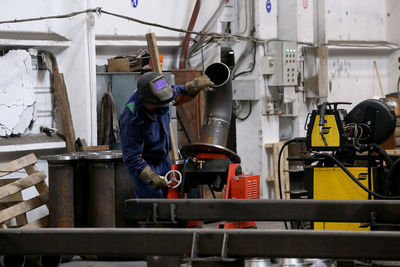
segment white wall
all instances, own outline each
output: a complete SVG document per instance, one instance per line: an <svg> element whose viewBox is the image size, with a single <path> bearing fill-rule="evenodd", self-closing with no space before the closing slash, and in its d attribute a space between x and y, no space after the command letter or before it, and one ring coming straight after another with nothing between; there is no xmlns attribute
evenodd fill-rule
<svg viewBox="0 0 400 267"><path fill-rule="evenodd" d="M57 58L60 72L64 73L71 108L72 118L75 129L76 136L83 138L90 144L96 139L96 132L94 128L93 120L96 116L91 111L94 83L90 81L90 77L94 75L94 70L89 63L89 56L90 52L93 48L88 46L88 19L86 15L82 15L71 18L58 20L50 20L13 24L6 24L0 25L0 35L2 47L6 48L15 45L22 47L34 47L38 49L45 49L54 53ZM73 11L83 10L87 8L86 1L73 0L68 2L59 0L53 1L16 1L4 0L0 12L2 20L18 19L69 13Z"/></svg>
<svg viewBox="0 0 400 267"><path fill-rule="evenodd" d="M102 65L106 64L106 59L113 56L132 53L147 46L145 35L150 32L155 33L159 50L164 56L163 70L169 70L178 67L178 60L180 49L185 33L176 32L157 27L149 26L103 14L96 17L96 39L97 65ZM95 5L100 6L105 10L123 15L128 16L144 21L186 30L188 26L196 0L184 1L165 1L155 0L139 1L136 9L131 5L131 1L123 0L110 1L100 0L96 0ZM202 0L201 7L195 26L194 31L200 31L209 20L212 15L219 5L220 1L210 0ZM192 39L196 36L192 34Z"/></svg>
<svg viewBox="0 0 400 267"><path fill-rule="evenodd" d="M271 0L271 10L268 14L265 0L254 0L255 37L267 40L277 38L284 27L277 23L285 23L285 18L292 21L295 28L292 35L298 42L311 43L318 38L315 24L321 27L318 32L323 33L322 44L333 43L338 46L329 46L328 79L331 85L327 101L350 101L356 103L364 99L381 95L373 62L377 62L385 94L394 91L399 73L398 53L381 43L386 41L400 43L398 32L400 5L397 0L350 0L346 1L328 0L294 1L293 9L278 11L279 6L283 7L285 3L279 0ZM65 74L74 125L77 137L85 138L89 144L95 144L96 136L96 118L95 65L103 65L108 57L129 53L146 46L145 34L151 31L156 34L160 51L165 55L164 69L177 68L181 42L185 34L139 24L102 14L93 16L81 15L70 19L50 20L28 23L0 25L0 40L3 47L8 43L20 46L34 44L50 50L56 54L61 72ZM238 79L256 79L262 100L252 101L252 114L246 121L237 121L237 149L243 163L243 168L246 173L259 173L261 177L263 197L271 197L266 186L265 179L271 171L272 166L264 147L265 143L278 142L285 127L294 127L297 135L304 135L302 128L306 113L316 105L317 99L304 99L301 85L294 102L298 115L292 126L285 126L278 116L262 116L262 102L265 97L281 98L277 88L269 87L266 78L260 72L260 58L268 52L263 44L259 44L257 48L256 64L252 74L241 75ZM156 0L138 1L138 6L134 9L129 0L55 1L43 0L34 2L25 0L17 1L3 0L0 12L1 19L10 19L52 15L101 6L105 10L160 24L186 29L196 0L172 0L168 1ZM236 59L246 48L247 43L242 41L230 41L213 46L205 52L205 65L219 60L219 45L231 46L235 52ZM250 0L231 0L237 5L232 24L233 33L246 30L245 35L250 35L250 27L246 28L244 7ZM202 30L222 0L203 0L195 30ZM252 62L252 54L250 50L238 68L237 73L249 69ZM201 68L201 57L197 56L189 61L191 68ZM217 32L223 32L222 24L217 20L210 29ZM242 101L243 109L241 116L246 114L247 101ZM9 32L16 33L17 37L9 38ZM361 45L373 45L373 48L360 48ZM315 11L317 6L321 7L319 13ZM278 20L278 13L284 17Z"/></svg>
<svg viewBox="0 0 400 267"><path fill-rule="evenodd" d="M64 74L76 137L84 138L90 145L97 139L96 132L96 109L93 109L93 96L95 98L95 85L90 79L95 77L95 65L90 63L90 56L94 54L94 48L89 45L90 33L90 27L88 15L80 15L72 18L59 20L50 20L13 24L0 24L0 49L23 48L31 48L47 50L56 55L60 72ZM25 0L17 1L3 0L0 12L1 20L9 20L63 14L88 8L87 1L74 0L70 1L55 0L51 1L31 1ZM35 85L49 85L49 75L42 76L32 75ZM31 221L47 213L47 208L43 207L30 213L28 219ZM22 153L2 153L1 160L8 161L20 157ZM25 199L32 197L36 194L35 190L28 190L23 193ZM47 165L42 163L38 164L40 170L47 171ZM41 151L34 151L39 156Z"/></svg>
<svg viewBox="0 0 400 267"><path fill-rule="evenodd" d="M324 0L326 3L326 32L327 40L341 40L352 41L356 40L361 41L383 41L387 40L386 32L387 18L386 1L378 0L365 0L361 1L355 0L340 1L328 0Z"/></svg>

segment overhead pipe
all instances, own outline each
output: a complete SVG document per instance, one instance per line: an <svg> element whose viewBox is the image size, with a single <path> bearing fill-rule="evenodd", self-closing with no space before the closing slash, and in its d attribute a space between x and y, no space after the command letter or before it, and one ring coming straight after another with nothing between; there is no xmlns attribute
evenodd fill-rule
<svg viewBox="0 0 400 267"><path fill-rule="evenodd" d="M231 72L227 65L220 63L214 63L209 65L204 72L215 85L213 86L216 90L205 93L205 113L202 127L200 131L200 143L205 143L223 146L226 147L228 133L230 125L232 109L232 89Z"/></svg>
<svg viewBox="0 0 400 267"><path fill-rule="evenodd" d="M180 58L179 69L184 69L186 68L188 49L189 49L190 35L189 33L186 33L182 46L181 51ZM201 0L197 0L194 7L190 21L188 26L187 31L192 31L196 22L200 8Z"/></svg>

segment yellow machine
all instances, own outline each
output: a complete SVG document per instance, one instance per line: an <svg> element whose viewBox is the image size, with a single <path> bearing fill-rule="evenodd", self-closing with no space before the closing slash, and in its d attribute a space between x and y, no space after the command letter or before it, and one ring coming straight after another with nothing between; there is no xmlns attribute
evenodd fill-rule
<svg viewBox="0 0 400 267"><path fill-rule="evenodd" d="M325 103L321 105L309 115L306 129L307 133L306 138L297 138L288 141L285 145L295 142L305 143L310 156L299 158L287 159L303 163L303 171L290 172L291 198L327 199L334 200L344 199L349 200L390 199L400 194L400 159L396 159L387 155L385 151L379 145L389 138L394 133L396 122L394 114L385 103L375 100L365 100L348 113L337 108L339 104L351 104L349 103ZM370 230L368 226L357 223L314 222L312 228L320 230Z"/></svg>
<svg viewBox="0 0 400 267"><path fill-rule="evenodd" d="M356 185L351 179L349 179L342 169L337 167L326 167L322 168L314 168L313 173L313 199L328 199L343 200L347 199L364 200L369 199L369 194ZM314 222L314 229L319 230L368 230L369 228L359 223L343 223L321 222ZM373 190L373 175L368 176L368 168L364 167L352 167L348 170L366 187L371 186L371 190Z"/></svg>

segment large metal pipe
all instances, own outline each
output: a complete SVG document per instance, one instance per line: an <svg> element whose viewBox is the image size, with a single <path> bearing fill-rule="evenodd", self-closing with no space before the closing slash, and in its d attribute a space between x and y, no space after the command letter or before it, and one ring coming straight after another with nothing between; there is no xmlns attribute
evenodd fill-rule
<svg viewBox="0 0 400 267"><path fill-rule="evenodd" d="M222 63L214 63L209 65L204 72L211 80L215 84L214 86L215 90L211 92L207 92L205 96L205 113L202 127L200 131L200 143L207 143L226 147L228 133L230 124L232 109L232 89L231 74L228 66Z"/></svg>
<svg viewBox="0 0 400 267"><path fill-rule="evenodd" d="M47 157L49 169L49 211L49 227L74 227L74 161L76 161L78 156L75 152L70 154L56 155Z"/></svg>
<svg viewBox="0 0 400 267"><path fill-rule="evenodd" d="M85 156L88 163L89 173L89 199L88 203L89 209L89 225L92 227L115 227L115 185L114 162L114 155L110 154L106 155L102 153L93 152Z"/></svg>

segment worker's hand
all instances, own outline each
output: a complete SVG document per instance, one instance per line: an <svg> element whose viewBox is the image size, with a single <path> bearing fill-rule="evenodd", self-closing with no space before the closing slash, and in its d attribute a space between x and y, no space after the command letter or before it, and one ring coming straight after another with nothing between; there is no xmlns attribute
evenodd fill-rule
<svg viewBox="0 0 400 267"><path fill-rule="evenodd" d="M215 89L210 86L214 86L214 84L209 78L207 75L204 74L200 76L189 82L185 84L185 89L188 94L192 96L195 96L201 90L212 91Z"/></svg>
<svg viewBox="0 0 400 267"><path fill-rule="evenodd" d="M158 177L153 179L150 183L152 187L155 190L159 190L157 189L163 188L168 186L168 181L166 177L158 175Z"/></svg>
<svg viewBox="0 0 400 267"><path fill-rule="evenodd" d="M143 180L145 182L150 183L153 189L156 190L160 189L161 188L166 187L168 186L167 182L168 182L166 178L163 176L161 176L156 173L152 170L150 166L147 165L142 171L139 176L139 179Z"/></svg>

